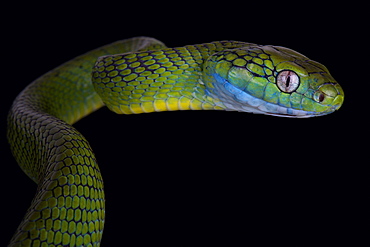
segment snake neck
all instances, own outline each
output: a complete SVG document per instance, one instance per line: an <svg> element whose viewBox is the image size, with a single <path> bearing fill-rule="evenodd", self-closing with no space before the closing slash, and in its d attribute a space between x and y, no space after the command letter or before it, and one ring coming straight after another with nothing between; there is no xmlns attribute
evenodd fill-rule
<svg viewBox="0 0 370 247"><path fill-rule="evenodd" d="M164 47L163 43L151 38L140 37L121 41L97 49L74 59L64 64L36 80L20 93L12 105L8 117L8 130L7 134L13 155L24 172L38 184L37 192L22 222L19 226L8 246L48 246L52 245L75 246L97 246L100 242L103 230L105 209L103 185L102 178L94 155L88 142L71 124L103 105L91 84L91 70L97 57L108 54L124 53L144 49L156 49Z"/></svg>
<svg viewBox="0 0 370 247"><path fill-rule="evenodd" d="M219 100L208 93L203 82L203 69L208 58L215 53L230 48L234 48L249 45L249 43L233 41L220 41L196 45L190 45L182 47L148 51L125 54L112 55L101 57L97 62L93 70L93 83L97 92L105 104L111 110L120 114L126 114L181 110L195 110L226 109Z"/></svg>
<svg viewBox="0 0 370 247"><path fill-rule="evenodd" d="M130 39L116 42L91 51L72 60L60 66L37 79L27 87L18 95L11 108L8 117L8 137L12 152L18 163L27 175L38 184L46 174L46 170L50 169L44 165L50 163L50 159L55 159L56 154L61 142L57 143L53 140L59 139L63 136L74 136L77 138L83 136L70 125L104 105L95 91L91 81L91 70L97 58L104 55L122 53L140 50L144 47L153 49L166 47L160 42L150 38L139 38Z"/></svg>

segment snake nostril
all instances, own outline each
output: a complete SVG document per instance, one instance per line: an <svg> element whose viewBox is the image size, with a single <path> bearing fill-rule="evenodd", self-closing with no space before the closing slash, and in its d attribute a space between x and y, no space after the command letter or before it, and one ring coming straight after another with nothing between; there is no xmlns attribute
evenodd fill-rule
<svg viewBox="0 0 370 247"><path fill-rule="evenodd" d="M322 93L321 93L318 98L318 102L320 103L324 101L325 97L326 96Z"/></svg>

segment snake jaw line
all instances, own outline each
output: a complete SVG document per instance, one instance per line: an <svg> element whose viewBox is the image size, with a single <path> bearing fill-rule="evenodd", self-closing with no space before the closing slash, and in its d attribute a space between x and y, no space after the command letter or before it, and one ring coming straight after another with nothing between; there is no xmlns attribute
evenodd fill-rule
<svg viewBox="0 0 370 247"><path fill-rule="evenodd" d="M257 114L265 114L275 116L297 118L306 118L314 116L318 116L320 115L314 112L309 112L301 110L297 110L281 106L267 102L252 96L248 94L242 90L234 86L228 81L217 74L214 74L213 77L216 80L215 87L217 90L217 96L211 90L206 92L212 97L218 97L222 103L225 110L234 111L245 112L249 112Z"/></svg>

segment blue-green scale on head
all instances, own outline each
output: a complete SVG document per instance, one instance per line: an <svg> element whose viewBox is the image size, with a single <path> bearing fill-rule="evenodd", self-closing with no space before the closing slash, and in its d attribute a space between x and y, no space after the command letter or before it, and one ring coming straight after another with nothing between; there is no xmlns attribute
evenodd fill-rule
<svg viewBox="0 0 370 247"><path fill-rule="evenodd" d="M344 95L343 91L324 66L290 49L274 46L264 46L249 44L248 46L231 49L226 49L210 56L204 64L203 80L207 88L208 95L220 99L222 105L225 109L291 117L308 117L328 114L339 108L343 101Z"/></svg>

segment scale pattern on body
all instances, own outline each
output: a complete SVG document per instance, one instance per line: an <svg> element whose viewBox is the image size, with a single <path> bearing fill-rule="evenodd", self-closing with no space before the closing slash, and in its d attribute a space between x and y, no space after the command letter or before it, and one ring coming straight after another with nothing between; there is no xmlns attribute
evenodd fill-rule
<svg viewBox="0 0 370 247"><path fill-rule="evenodd" d="M324 66L296 52L286 48L273 46L265 46L235 41L224 41L174 48L166 48L163 43L152 38L139 37L121 41L99 48L74 59L49 72L36 80L23 90L15 100L8 116L8 137L12 152L18 163L27 175L38 184L37 192L24 218L10 242L10 246L97 246L101 243L105 214L105 203L102 178L93 151L85 138L71 125L75 122L104 105L115 112L124 114L179 110L232 110L288 117L304 117L319 116L331 113L342 105L344 97L343 91Z"/></svg>

